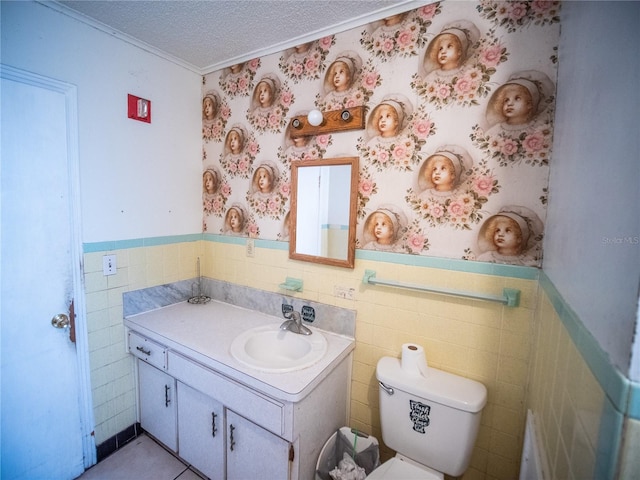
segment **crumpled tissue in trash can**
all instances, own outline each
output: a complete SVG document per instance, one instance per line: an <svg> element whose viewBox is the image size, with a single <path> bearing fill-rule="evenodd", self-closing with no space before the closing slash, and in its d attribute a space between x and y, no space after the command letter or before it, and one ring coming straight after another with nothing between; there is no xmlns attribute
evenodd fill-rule
<svg viewBox="0 0 640 480"><path fill-rule="evenodd" d="M333 480L365 480L366 476L365 469L357 465L351 456L350 456L345 452L343 455L343 459L339 462L338 466L329 473Z"/></svg>

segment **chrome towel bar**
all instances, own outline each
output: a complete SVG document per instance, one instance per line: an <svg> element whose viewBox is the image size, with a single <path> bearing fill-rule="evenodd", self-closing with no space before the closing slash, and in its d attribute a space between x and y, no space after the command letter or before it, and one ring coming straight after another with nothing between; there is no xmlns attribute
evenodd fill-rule
<svg viewBox="0 0 640 480"><path fill-rule="evenodd" d="M430 293L454 296L500 303L510 307L518 307L520 300L520 289L504 288L502 296L470 292L460 291L442 288L436 288L390 280L385 280L376 278L376 272L372 270L365 270L363 281L364 284L379 285L416 290Z"/></svg>

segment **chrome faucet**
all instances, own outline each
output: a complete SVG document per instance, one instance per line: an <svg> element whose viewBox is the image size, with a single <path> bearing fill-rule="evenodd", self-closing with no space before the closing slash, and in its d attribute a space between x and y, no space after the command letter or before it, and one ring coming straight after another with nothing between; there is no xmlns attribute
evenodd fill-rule
<svg viewBox="0 0 640 480"><path fill-rule="evenodd" d="M282 323L280 327L281 330L287 330L297 334L307 335L311 335L313 333L309 328L302 324L301 314L297 311L293 311L289 314L291 318Z"/></svg>

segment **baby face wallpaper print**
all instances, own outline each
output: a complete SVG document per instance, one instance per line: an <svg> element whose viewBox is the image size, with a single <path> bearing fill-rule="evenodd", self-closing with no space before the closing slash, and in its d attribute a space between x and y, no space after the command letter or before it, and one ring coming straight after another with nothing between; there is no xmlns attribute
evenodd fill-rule
<svg viewBox="0 0 640 480"><path fill-rule="evenodd" d="M553 128L560 2L507 2L483 0L435 3L208 74L203 79L203 230L211 233L287 241L292 161L359 155L360 161L355 248L380 251L532 266L541 264ZM366 107L366 129L300 138L291 136L290 119L316 108L326 111L361 105Z"/></svg>
<svg viewBox="0 0 640 480"><path fill-rule="evenodd" d="M203 139L205 142L212 141L219 141L223 138L228 119L232 113L225 99L215 90L208 90L204 95L202 104L203 132Z"/></svg>

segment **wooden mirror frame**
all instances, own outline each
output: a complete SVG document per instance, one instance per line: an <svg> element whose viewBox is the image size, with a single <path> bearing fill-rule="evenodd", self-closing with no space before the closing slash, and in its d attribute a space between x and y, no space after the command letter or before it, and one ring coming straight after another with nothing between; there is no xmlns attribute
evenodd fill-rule
<svg viewBox="0 0 640 480"><path fill-rule="evenodd" d="M359 175L359 157L339 157L339 158L293 161L291 165L291 182L292 188L290 201L289 238L289 258L296 260L349 268L354 268L355 254L358 187ZM349 201L348 209L349 215L348 233L347 258L341 259L296 252L297 213L298 199L298 168L325 166L338 166L346 165L351 166Z"/></svg>

